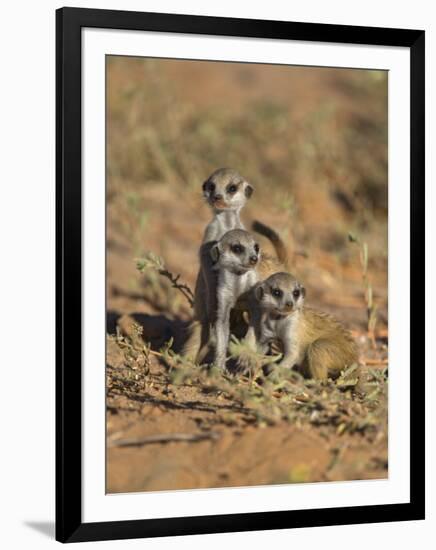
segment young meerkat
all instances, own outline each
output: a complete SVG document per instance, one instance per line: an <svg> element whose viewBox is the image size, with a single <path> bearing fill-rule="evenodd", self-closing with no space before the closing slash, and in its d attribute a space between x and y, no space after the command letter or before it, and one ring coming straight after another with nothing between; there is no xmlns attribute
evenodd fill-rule
<svg viewBox="0 0 436 550"><path fill-rule="evenodd" d="M305 376L322 380L338 377L342 370L358 361L358 352L356 344L349 331L330 315L304 306L306 291L293 275L279 271L254 287L251 293L250 306L250 328L247 334L247 341L252 344L256 342L259 351L266 354L272 341L278 341L283 348L283 358L279 365L290 368L297 366Z"/></svg>
<svg viewBox="0 0 436 550"><path fill-rule="evenodd" d="M210 253L213 271L217 274L214 292L214 313L212 325L212 336L206 344L205 353L214 339L215 353L214 365L221 369L225 368L227 348L230 336L230 313L237 303L239 297L250 290L259 279L255 269L259 261L260 255L260 249L258 244L249 232L239 229L228 231L211 249Z"/></svg>

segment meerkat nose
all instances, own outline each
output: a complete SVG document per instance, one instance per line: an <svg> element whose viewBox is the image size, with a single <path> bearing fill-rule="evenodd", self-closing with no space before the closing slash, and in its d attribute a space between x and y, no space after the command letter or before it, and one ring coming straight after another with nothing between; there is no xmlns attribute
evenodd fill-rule
<svg viewBox="0 0 436 550"><path fill-rule="evenodd" d="M254 255L250 256L250 264L254 265L255 264L257 263L258 259L257 255Z"/></svg>
<svg viewBox="0 0 436 550"><path fill-rule="evenodd" d="M287 303L286 301L286 306L289 307L293 307L293 303L292 301L288 301Z"/></svg>
<svg viewBox="0 0 436 550"><path fill-rule="evenodd" d="M215 195L214 195L213 199L215 202L223 199L223 196L221 194L217 194Z"/></svg>

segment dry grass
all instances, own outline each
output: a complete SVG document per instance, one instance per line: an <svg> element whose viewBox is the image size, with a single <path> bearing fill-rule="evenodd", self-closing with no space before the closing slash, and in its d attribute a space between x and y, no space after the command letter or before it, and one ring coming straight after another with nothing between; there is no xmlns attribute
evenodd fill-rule
<svg viewBox="0 0 436 550"><path fill-rule="evenodd" d="M387 413L387 368L362 370L356 363L344 371L338 379L325 381L305 379L297 372L281 368L278 363L271 374L264 375L262 367L279 358L259 355L233 336L230 346L231 357L235 360L250 358L250 368L248 372L232 374L212 368L208 365L198 365L182 357L173 351L171 338L160 351L154 351L143 339L143 328L132 321L122 335L118 329L116 336L110 337L112 343L117 346L122 355L122 367L116 375L113 368L109 368L108 391L115 389L127 393L134 391L139 392L151 382L150 367L152 357L157 357L166 368L152 382L164 385L184 386L189 385L204 393L218 395L224 395L243 411L247 421L262 424L274 424L283 420L299 424L307 422L317 426L323 425L333 427L338 434L358 432L371 435L384 426Z"/></svg>

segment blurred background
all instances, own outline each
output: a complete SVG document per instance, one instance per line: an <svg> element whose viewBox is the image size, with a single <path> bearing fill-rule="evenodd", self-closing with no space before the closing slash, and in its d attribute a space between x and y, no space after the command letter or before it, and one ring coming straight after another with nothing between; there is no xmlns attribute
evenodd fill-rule
<svg viewBox="0 0 436 550"><path fill-rule="evenodd" d="M124 313L154 314L150 330L163 340L174 332L174 321L188 319L190 308L183 296L156 273L138 274L134 260L150 251L162 256L168 269L193 288L198 267L197 254L204 228L212 216L201 195L201 185L212 171L223 166L234 167L255 186L255 193L242 214L247 227L252 219L258 219L272 226L284 238L293 261L294 271L305 283L309 303L336 314L356 331L364 333L368 325L368 309L376 310L377 329L385 330L387 322L387 204L388 197L387 72L380 71L135 58L113 56L107 58L107 255L108 330L114 332L114 320ZM359 241L350 243L349 232ZM266 250L270 243L260 240Z"/></svg>

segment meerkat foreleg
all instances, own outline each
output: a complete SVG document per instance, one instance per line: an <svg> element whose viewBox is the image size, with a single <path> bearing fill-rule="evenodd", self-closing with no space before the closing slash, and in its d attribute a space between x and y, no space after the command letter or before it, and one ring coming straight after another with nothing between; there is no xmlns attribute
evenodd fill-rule
<svg viewBox="0 0 436 550"><path fill-rule="evenodd" d="M289 337L283 338L283 357L280 362L280 366L286 368L291 368L297 364L299 357L299 350L298 345L294 338Z"/></svg>
<svg viewBox="0 0 436 550"><path fill-rule="evenodd" d="M238 372L247 372L252 370L255 365L252 356L252 352L256 352L256 339L254 329L250 326L248 329L246 334L242 340L244 346L241 351L237 357L236 364Z"/></svg>
<svg viewBox="0 0 436 550"><path fill-rule="evenodd" d="M255 328L251 325L250 325L245 336L243 340L248 349L252 351L258 351L258 346L256 338Z"/></svg>

